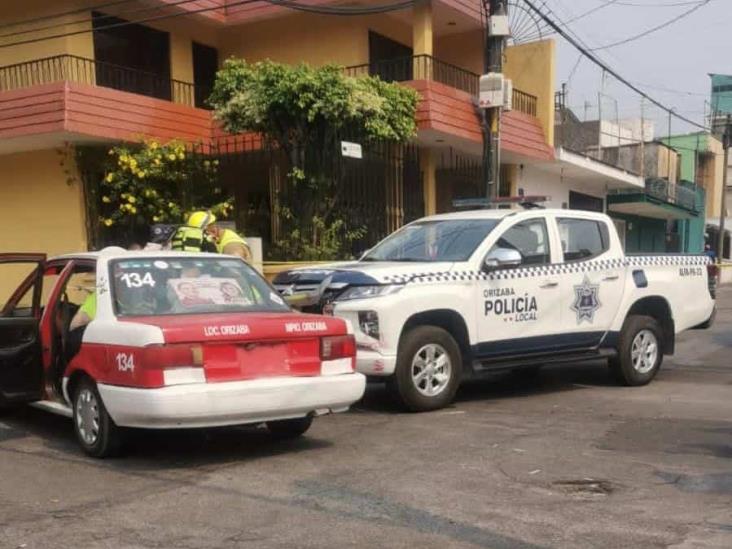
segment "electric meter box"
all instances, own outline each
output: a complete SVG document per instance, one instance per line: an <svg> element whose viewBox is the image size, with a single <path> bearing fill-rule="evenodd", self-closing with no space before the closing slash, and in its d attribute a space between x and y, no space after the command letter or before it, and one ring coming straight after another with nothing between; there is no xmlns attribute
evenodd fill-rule
<svg viewBox="0 0 732 549"><path fill-rule="evenodd" d="M504 75L501 73L489 73L481 76L479 82L479 108L492 108L503 107L504 103Z"/></svg>
<svg viewBox="0 0 732 549"><path fill-rule="evenodd" d="M507 112L513 110L513 85L511 79L504 79L504 95L503 110Z"/></svg>
<svg viewBox="0 0 732 549"><path fill-rule="evenodd" d="M494 15L489 18L488 31L490 36L498 37L502 36L506 37L510 35L510 30L508 16L504 15Z"/></svg>

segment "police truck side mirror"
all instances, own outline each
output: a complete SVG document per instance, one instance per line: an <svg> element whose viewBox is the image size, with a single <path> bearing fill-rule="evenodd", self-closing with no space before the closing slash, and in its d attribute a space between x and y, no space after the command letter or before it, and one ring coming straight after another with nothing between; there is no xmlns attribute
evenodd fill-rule
<svg viewBox="0 0 732 549"><path fill-rule="evenodd" d="M488 272L516 267L520 266L522 262L522 256L517 250L505 248L494 248L486 256L483 263L483 270Z"/></svg>

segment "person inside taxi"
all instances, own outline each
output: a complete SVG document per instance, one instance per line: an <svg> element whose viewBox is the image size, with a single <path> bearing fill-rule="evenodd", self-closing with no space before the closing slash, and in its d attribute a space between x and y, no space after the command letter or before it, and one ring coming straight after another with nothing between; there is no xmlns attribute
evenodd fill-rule
<svg viewBox="0 0 732 549"><path fill-rule="evenodd" d="M96 316L97 303L96 294L96 288L92 287L82 304L72 318L69 327L64 348L66 361L70 361L79 352L81 345L84 331L86 327Z"/></svg>

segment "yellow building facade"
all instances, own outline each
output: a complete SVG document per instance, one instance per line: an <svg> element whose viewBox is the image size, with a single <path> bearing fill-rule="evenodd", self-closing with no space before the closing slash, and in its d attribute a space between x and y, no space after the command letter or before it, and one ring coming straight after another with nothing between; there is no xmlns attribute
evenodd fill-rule
<svg viewBox="0 0 732 549"><path fill-rule="evenodd" d="M168 54L159 76L170 80L170 92L157 97L105 81L114 63L99 57L100 48L87 1L30 0L0 5L0 22L6 24L75 11L62 17L45 19L43 25L28 23L11 26L13 35L0 38L0 165L5 178L0 188L0 214L9 225L23 228L0 236L1 251L40 251L54 254L85 249L88 242L87 226L98 221L89 217L82 186L72 160L59 153L69 144L110 143L150 136L162 139L181 137L193 142L210 140L213 125L209 112L194 106L193 86L198 85L195 49L199 45L216 51L219 66L227 57L241 57L251 61L270 59L284 63L335 64L352 67L353 74L386 74L418 89L423 96L418 119L419 133L415 141L420 151L425 213L436 212L438 174L448 150L480 161L481 142L480 125L474 103L478 75L482 72L482 31L477 0L474 8L459 7L456 3L433 0L393 14L347 17L299 13L278 9L247 12L184 14L181 7L157 12L153 2L112 6L102 15L134 21L166 13L177 16L143 23L145 27L167 33ZM553 118L554 44L550 40L507 48L505 73L532 104L508 115L504 121L510 166L530 156L537 146L548 159L553 147ZM142 78L145 72L137 66L121 67L122 74ZM503 172L508 179L515 170L509 166ZM521 135L527 123L534 133ZM465 117L457 124L452 113ZM162 9L167 2L160 0L156 7ZM415 59L405 66L404 57Z"/></svg>

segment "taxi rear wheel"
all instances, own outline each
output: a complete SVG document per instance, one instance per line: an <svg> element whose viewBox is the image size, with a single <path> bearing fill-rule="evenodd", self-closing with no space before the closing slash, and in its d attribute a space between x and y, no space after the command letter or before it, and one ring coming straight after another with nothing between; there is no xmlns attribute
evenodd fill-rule
<svg viewBox="0 0 732 549"><path fill-rule="evenodd" d="M298 437L304 434L309 429L312 424L313 418L312 416L305 416L307 417L284 420L272 421L266 422L266 425L271 434L278 439L289 439Z"/></svg>
<svg viewBox="0 0 732 549"><path fill-rule="evenodd" d="M75 386L73 394L73 419L74 429L78 442L85 453L95 458L111 457L118 454L122 445L122 432L109 415L99 394L95 383L90 378L84 378Z"/></svg>

